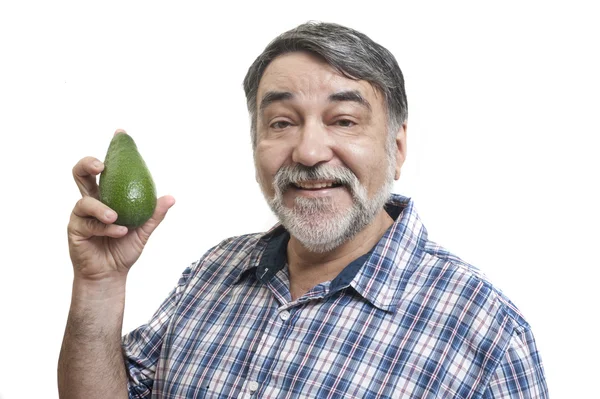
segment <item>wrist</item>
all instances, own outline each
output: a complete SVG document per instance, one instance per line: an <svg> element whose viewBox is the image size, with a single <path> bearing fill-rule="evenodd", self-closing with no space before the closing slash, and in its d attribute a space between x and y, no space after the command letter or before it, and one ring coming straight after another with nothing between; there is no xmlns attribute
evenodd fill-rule
<svg viewBox="0 0 600 399"><path fill-rule="evenodd" d="M126 285L126 275L120 276L113 276L102 279L95 279L91 280L84 277L75 275L73 282L73 298L89 301L109 301L118 300L119 302L124 301Z"/></svg>

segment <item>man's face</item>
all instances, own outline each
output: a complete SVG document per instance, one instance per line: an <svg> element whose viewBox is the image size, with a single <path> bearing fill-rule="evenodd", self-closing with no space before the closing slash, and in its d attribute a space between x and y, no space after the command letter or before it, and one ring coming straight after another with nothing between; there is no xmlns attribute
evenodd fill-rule
<svg viewBox="0 0 600 399"><path fill-rule="evenodd" d="M404 158L405 125L401 128L395 140L390 141L384 98L370 83L346 78L321 59L305 52L294 52L277 57L267 67L259 83L257 101L257 143L254 155L258 182L270 206L288 231L309 250L315 252L329 251L351 238L369 224L378 213L382 211Z"/></svg>

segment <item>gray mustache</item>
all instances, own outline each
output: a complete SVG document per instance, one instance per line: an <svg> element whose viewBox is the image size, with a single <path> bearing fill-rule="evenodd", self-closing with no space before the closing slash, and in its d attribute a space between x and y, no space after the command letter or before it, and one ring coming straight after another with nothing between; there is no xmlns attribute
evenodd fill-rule
<svg viewBox="0 0 600 399"><path fill-rule="evenodd" d="M343 185L353 188L359 182L354 173L347 168L342 166L335 166L319 165L311 167L297 164L292 166L284 166L277 171L273 184L274 188L282 192L288 189L290 185L300 182L310 180L331 180Z"/></svg>

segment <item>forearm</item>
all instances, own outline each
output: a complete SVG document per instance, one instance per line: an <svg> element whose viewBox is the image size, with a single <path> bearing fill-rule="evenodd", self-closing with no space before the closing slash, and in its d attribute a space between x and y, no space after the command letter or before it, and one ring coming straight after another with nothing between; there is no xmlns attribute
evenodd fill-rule
<svg viewBox="0 0 600 399"><path fill-rule="evenodd" d="M102 285L81 281L76 278L74 282L71 305L58 364L58 386L61 399L88 398L127 398L127 376L121 346L121 335L125 296L125 281L117 281Z"/></svg>

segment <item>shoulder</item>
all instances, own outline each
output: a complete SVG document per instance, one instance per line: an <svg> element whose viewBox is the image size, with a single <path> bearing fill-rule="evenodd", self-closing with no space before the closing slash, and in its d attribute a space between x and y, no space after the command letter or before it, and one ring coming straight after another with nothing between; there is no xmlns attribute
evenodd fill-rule
<svg viewBox="0 0 600 399"><path fill-rule="evenodd" d="M531 328L520 310L500 288L492 282L480 268L471 264L434 242L427 241L424 247L424 255L422 265L423 273L438 277L437 285L442 285L446 291L451 292L457 304L462 306L462 310L468 309L469 314L476 314L480 323L508 336Z"/></svg>
<svg viewBox="0 0 600 399"><path fill-rule="evenodd" d="M190 270L191 274L198 274L201 270L204 274L209 271L220 274L234 273L239 270L241 272L255 265L259 260L262 250L266 244L265 237L265 233L253 233L243 235L230 237L223 240L204 253L202 257L191 265Z"/></svg>
<svg viewBox="0 0 600 399"><path fill-rule="evenodd" d="M180 306L188 306L190 301L195 301L200 298L204 298L236 283L240 277L245 272L254 268L260 260L265 244L265 233L253 233L244 235L226 238L205 252L200 258L189 265L182 273L175 289L172 301Z"/></svg>
<svg viewBox="0 0 600 399"><path fill-rule="evenodd" d="M237 260L242 259L256 249L257 246L261 240L265 237L265 233L253 233L226 238L210 249L204 254L200 261L217 260L221 259L224 256L231 260Z"/></svg>
<svg viewBox="0 0 600 399"><path fill-rule="evenodd" d="M455 352L449 354L458 364L470 364L470 369L476 377L474 381L481 393L486 392L484 397L501 397L508 392L522 392L527 397L547 397L543 368L531 327L517 306L508 298L506 294L489 279L481 269L469 263L435 243L428 241L424 248L424 255L414 281L421 279L423 291L437 297L437 302L431 302L429 306L435 306L430 323L439 333L438 337L444 342L450 342L450 346Z"/></svg>

